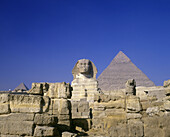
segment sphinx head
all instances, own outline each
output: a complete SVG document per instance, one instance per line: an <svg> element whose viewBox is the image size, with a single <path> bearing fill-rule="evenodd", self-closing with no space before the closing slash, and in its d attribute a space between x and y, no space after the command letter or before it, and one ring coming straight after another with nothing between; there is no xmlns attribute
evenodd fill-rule
<svg viewBox="0 0 170 137"><path fill-rule="evenodd" d="M80 74L84 74L82 75L89 77L87 78L92 78L96 79L96 76L97 70L94 64L90 60L86 59L81 59L79 60L78 60L73 69L72 72L74 79L76 78L76 75Z"/></svg>
<svg viewBox="0 0 170 137"><path fill-rule="evenodd" d="M84 74L89 74L92 67L90 61L91 60L86 59L82 59L78 61L77 66L77 67L79 71L79 73Z"/></svg>

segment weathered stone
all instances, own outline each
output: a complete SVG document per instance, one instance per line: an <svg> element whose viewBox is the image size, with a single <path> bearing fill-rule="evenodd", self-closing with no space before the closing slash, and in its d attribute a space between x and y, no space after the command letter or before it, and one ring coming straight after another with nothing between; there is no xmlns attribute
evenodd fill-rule
<svg viewBox="0 0 170 137"><path fill-rule="evenodd" d="M5 114L10 113L9 99L9 94L0 94L0 114Z"/></svg>
<svg viewBox="0 0 170 137"><path fill-rule="evenodd" d="M49 89L47 93L46 92L45 96L49 96L50 98L54 98L58 99L63 98L65 99L70 98L71 94L71 87L69 83L61 82L63 83L48 83L49 85Z"/></svg>
<svg viewBox="0 0 170 137"><path fill-rule="evenodd" d="M94 102L94 94L99 94L98 88L97 85L98 85L97 83L96 76L97 70L94 64L89 60L85 59L82 59L77 62L72 71L73 76L74 78L71 85L72 85L73 89L72 94L72 100L79 101L82 99L86 98L88 100L86 101Z"/></svg>
<svg viewBox="0 0 170 137"><path fill-rule="evenodd" d="M49 136L59 136L59 134L56 128L54 127L40 126L36 126L34 133L34 136L36 137Z"/></svg>
<svg viewBox="0 0 170 137"><path fill-rule="evenodd" d="M43 114L36 114L34 119L34 123L37 125L53 125L57 124L58 120L58 118L53 115Z"/></svg>
<svg viewBox="0 0 170 137"><path fill-rule="evenodd" d="M168 81L164 81L164 86L165 88L170 87L170 80L166 80Z"/></svg>
<svg viewBox="0 0 170 137"><path fill-rule="evenodd" d="M170 101L165 101L164 104L165 111L166 110L170 111Z"/></svg>
<svg viewBox="0 0 170 137"><path fill-rule="evenodd" d="M106 102L97 103L96 101L94 104L94 109L97 110L99 108L110 109L115 108L120 109L118 108L122 109L120 108L124 109L125 107L125 99L121 98L123 99L116 100L114 101L110 101L106 103Z"/></svg>
<svg viewBox="0 0 170 137"><path fill-rule="evenodd" d="M126 124L118 124L120 125L112 126L109 130L110 136L113 137L128 137L129 133L129 132L128 128Z"/></svg>
<svg viewBox="0 0 170 137"><path fill-rule="evenodd" d="M89 112L89 103L86 101L80 101L78 105L78 112Z"/></svg>
<svg viewBox="0 0 170 137"><path fill-rule="evenodd" d="M1 121L0 124L0 134L4 134L19 135L26 135L30 136L28 135L32 136L33 132L34 125L33 121Z"/></svg>
<svg viewBox="0 0 170 137"><path fill-rule="evenodd" d="M95 118L99 119L105 117L106 117L106 115L105 111L95 111L92 113L93 115L94 120Z"/></svg>
<svg viewBox="0 0 170 137"><path fill-rule="evenodd" d="M158 115L159 113L159 108L157 107L149 107L148 109L147 107L146 113L150 116Z"/></svg>
<svg viewBox="0 0 170 137"><path fill-rule="evenodd" d="M102 102L106 102L110 101L111 97L110 99L110 95L101 94L100 97L100 101Z"/></svg>
<svg viewBox="0 0 170 137"><path fill-rule="evenodd" d="M47 96L43 96L42 99L42 103L41 107L43 112L48 112L49 110L50 102L50 98Z"/></svg>
<svg viewBox="0 0 170 137"><path fill-rule="evenodd" d="M143 125L142 121L138 120L131 120L129 121L128 122L128 126L127 124L129 131L129 136L132 137L143 137L144 136L143 132L144 133L143 129Z"/></svg>
<svg viewBox="0 0 170 137"><path fill-rule="evenodd" d="M32 83L32 87L28 92L29 94L38 95L43 95L43 84L41 83Z"/></svg>
<svg viewBox="0 0 170 137"><path fill-rule="evenodd" d="M0 115L0 121L5 121L3 122L8 121L33 121L34 117L34 114L20 113L9 113L11 114L4 115Z"/></svg>
<svg viewBox="0 0 170 137"><path fill-rule="evenodd" d="M109 117L107 116L118 117L126 117L124 109L106 109L105 112L106 116Z"/></svg>
<svg viewBox="0 0 170 137"><path fill-rule="evenodd" d="M59 119L58 124L58 125L62 126L61 125L67 126L66 127L65 131L66 129L70 129L71 124L70 121L71 120L63 120Z"/></svg>
<svg viewBox="0 0 170 137"><path fill-rule="evenodd" d="M60 115L63 114L68 114L69 116L70 112L70 109L71 105L69 101L64 99L61 99L60 102L59 106L59 110L58 110Z"/></svg>
<svg viewBox="0 0 170 137"><path fill-rule="evenodd" d="M78 136L74 133L67 132L63 132L62 135L62 137L76 137Z"/></svg>
<svg viewBox="0 0 170 137"><path fill-rule="evenodd" d="M21 112L34 113L39 112L41 111L41 107L42 97L38 96L30 95L10 95L10 104L11 112Z"/></svg>
<svg viewBox="0 0 170 137"><path fill-rule="evenodd" d="M131 119L138 119L142 118L142 115L138 113L128 113L127 112L126 117L128 120Z"/></svg>
<svg viewBox="0 0 170 137"><path fill-rule="evenodd" d="M136 83L134 79L130 79L126 82L125 87L126 87L125 91L126 95L136 95Z"/></svg>
<svg viewBox="0 0 170 137"><path fill-rule="evenodd" d="M165 89L165 94L166 96L170 96L170 87Z"/></svg>
<svg viewBox="0 0 170 137"><path fill-rule="evenodd" d="M142 108L141 106L139 97L133 96L127 96L126 101L126 111L129 112L133 113L134 112L140 112Z"/></svg>

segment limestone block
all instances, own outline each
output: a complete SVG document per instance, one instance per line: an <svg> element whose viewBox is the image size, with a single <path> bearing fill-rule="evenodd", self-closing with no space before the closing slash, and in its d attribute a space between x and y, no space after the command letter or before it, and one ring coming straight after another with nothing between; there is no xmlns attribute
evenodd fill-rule
<svg viewBox="0 0 170 137"><path fill-rule="evenodd" d="M105 112L106 116L119 117L124 117L125 118L126 117L126 113L125 113L124 109L106 109Z"/></svg>
<svg viewBox="0 0 170 137"><path fill-rule="evenodd" d="M34 125L33 121L1 121L0 124L0 134L4 134L19 135L25 135L32 136L34 127Z"/></svg>
<svg viewBox="0 0 170 137"><path fill-rule="evenodd" d="M49 89L45 96L49 96L50 98L54 98L58 99L62 98L66 99L71 97L71 87L69 83L61 82L63 83L49 83Z"/></svg>
<svg viewBox="0 0 170 137"><path fill-rule="evenodd" d="M81 112L77 112L73 110L72 111L72 119L81 118L82 116Z"/></svg>
<svg viewBox="0 0 170 137"><path fill-rule="evenodd" d="M112 126L109 130L110 136L113 137L128 137L129 132L128 128L126 124L118 124L120 125Z"/></svg>
<svg viewBox="0 0 170 137"><path fill-rule="evenodd" d="M66 132L62 132L62 137L76 137L78 136L74 133Z"/></svg>
<svg viewBox="0 0 170 137"><path fill-rule="evenodd" d="M52 103L53 107L52 106L53 110L53 114L57 114L58 115L62 114L65 115L69 115L70 114L70 110L71 106L70 101L69 101L65 99L53 99L53 105Z"/></svg>
<svg viewBox="0 0 170 137"><path fill-rule="evenodd" d="M50 98L47 96L43 96L42 99L42 105L41 105L43 113L44 112L48 112L49 111L50 103Z"/></svg>
<svg viewBox="0 0 170 137"><path fill-rule="evenodd" d="M138 120L131 120L127 122L129 123L128 124L127 127L128 125L129 135L131 137L143 137L143 131L144 133L143 129L143 125L142 121Z"/></svg>
<svg viewBox="0 0 170 137"><path fill-rule="evenodd" d="M164 101L170 101L170 96L166 96L164 99Z"/></svg>
<svg viewBox="0 0 170 137"><path fill-rule="evenodd" d="M127 96L126 101L126 111L131 113L135 112L133 113L137 112L140 112L142 108L141 105L139 97L133 96Z"/></svg>
<svg viewBox="0 0 170 137"><path fill-rule="evenodd" d="M150 102L147 100L143 100L145 101L141 101L141 105L143 110L145 110L151 106Z"/></svg>
<svg viewBox="0 0 170 137"><path fill-rule="evenodd" d="M152 116L160 114L159 113L159 107L149 107L149 109L148 107L146 111L147 115Z"/></svg>
<svg viewBox="0 0 170 137"><path fill-rule="evenodd" d="M53 114L57 115L58 117L58 124L60 125L64 125L70 127L70 122L71 118L70 115L71 117L70 112L71 106L70 101L69 101L65 99L53 99Z"/></svg>
<svg viewBox="0 0 170 137"><path fill-rule="evenodd" d="M165 101L164 104L165 111L166 110L170 111L170 101Z"/></svg>
<svg viewBox="0 0 170 137"><path fill-rule="evenodd" d="M57 130L56 128L55 130L55 127L39 126L36 126L34 133L34 136L36 137L49 136L59 136L59 134Z"/></svg>
<svg viewBox="0 0 170 137"><path fill-rule="evenodd" d="M70 114L70 110L71 106L70 101L69 101L65 99L62 99L60 100L59 109L58 108L60 116L61 114L68 115Z"/></svg>
<svg viewBox="0 0 170 137"><path fill-rule="evenodd" d="M59 118L58 125L61 126L61 125L68 126L65 128L69 129L71 125L70 120L60 120Z"/></svg>
<svg viewBox="0 0 170 137"><path fill-rule="evenodd" d="M97 110L104 109L102 110L107 109L114 109L112 108L120 109L124 109L125 107L125 99L121 98L121 99L113 101L112 100L108 102L99 102L101 103L95 102L94 105L94 110Z"/></svg>
<svg viewBox="0 0 170 137"><path fill-rule="evenodd" d="M68 83L63 82L59 84L58 87L58 98L62 98L66 99L71 97L71 87L69 83Z"/></svg>
<svg viewBox="0 0 170 137"><path fill-rule="evenodd" d="M106 115L105 111L95 111L91 114L93 114L93 118L95 119L102 118L106 117Z"/></svg>
<svg viewBox="0 0 170 137"><path fill-rule="evenodd" d="M41 111L41 106L42 98L41 96L29 95L10 95L10 104L11 112L17 113L18 112L36 113Z"/></svg>
<svg viewBox="0 0 170 137"><path fill-rule="evenodd" d="M38 95L43 95L43 83L32 83L32 87L28 92L29 94Z"/></svg>
<svg viewBox="0 0 170 137"><path fill-rule="evenodd" d="M130 79L126 82L125 87L126 87L125 91L126 95L136 95L136 83L134 79Z"/></svg>
<svg viewBox="0 0 170 137"><path fill-rule="evenodd" d="M170 136L169 132L170 126L170 118L169 116L166 116L162 117L146 117L142 119L144 123L144 135L147 136L161 137L166 135L167 137Z"/></svg>
<svg viewBox="0 0 170 137"><path fill-rule="evenodd" d="M104 128L107 129L111 128L112 127L116 126L121 123L124 123L125 125L126 121L126 115L115 115L111 116L108 116L108 117L104 119Z"/></svg>
<svg viewBox="0 0 170 137"><path fill-rule="evenodd" d="M59 115L58 118L60 121L63 120L70 120L70 115Z"/></svg>
<svg viewBox="0 0 170 137"><path fill-rule="evenodd" d="M128 120L131 119L141 119L142 117L142 115L138 113L128 113L127 112L126 117Z"/></svg>
<svg viewBox="0 0 170 137"><path fill-rule="evenodd" d="M9 99L9 97L10 99L9 94L0 94L0 114L5 114L10 113Z"/></svg>
<svg viewBox="0 0 170 137"><path fill-rule="evenodd" d="M0 121L5 121L3 122L8 121L10 121L8 122L13 121L33 121L34 117L34 114L20 113L9 113L11 114L4 115L0 115Z"/></svg>
<svg viewBox="0 0 170 137"><path fill-rule="evenodd" d="M85 101L80 101L78 104L78 112L89 112L89 102Z"/></svg>
<svg viewBox="0 0 170 137"><path fill-rule="evenodd" d="M58 120L58 118L57 117L53 115L43 114L36 114L34 119L34 123L37 125L53 125L57 124Z"/></svg>
<svg viewBox="0 0 170 137"><path fill-rule="evenodd" d="M168 81L164 81L164 86L165 88L170 87L170 80L166 80Z"/></svg>
<svg viewBox="0 0 170 137"><path fill-rule="evenodd" d="M165 89L165 94L166 96L170 96L170 87Z"/></svg>

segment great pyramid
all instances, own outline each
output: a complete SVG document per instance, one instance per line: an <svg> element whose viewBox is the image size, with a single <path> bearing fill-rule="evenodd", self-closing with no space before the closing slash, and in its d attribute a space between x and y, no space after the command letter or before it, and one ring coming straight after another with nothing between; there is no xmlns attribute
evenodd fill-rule
<svg viewBox="0 0 170 137"><path fill-rule="evenodd" d="M137 86L143 86L148 87L155 86L155 85L140 69L136 67L126 55L121 51L120 51L112 61L108 67L104 70L98 78L99 88L104 91L108 91L112 90L125 88L125 84L128 79L135 79Z"/></svg>

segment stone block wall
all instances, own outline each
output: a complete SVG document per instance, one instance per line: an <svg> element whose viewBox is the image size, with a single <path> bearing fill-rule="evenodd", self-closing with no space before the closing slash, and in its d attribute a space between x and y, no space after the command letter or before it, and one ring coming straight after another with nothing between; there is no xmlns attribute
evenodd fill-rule
<svg viewBox="0 0 170 137"><path fill-rule="evenodd" d="M0 136L3 137L11 137L16 136L14 137L27 136L32 137L53 136L60 137L62 134L62 132L67 131L71 129L71 105L69 100L68 99L70 95L66 92L70 92L69 85L70 84L62 83L54 83L54 84L57 88L54 89L55 95L50 94L52 96L45 95L45 93L49 93L47 89L44 88L45 85L49 86L51 84L45 83L33 83L33 87L32 88L28 93L29 94L4 94L6 93L0 94ZM63 93L58 94L62 89Z"/></svg>
<svg viewBox="0 0 170 137"><path fill-rule="evenodd" d="M133 136L142 137L148 137L152 136L157 137L169 137L170 135L170 100L170 88L165 88L166 96L163 101L161 101L155 97L153 96L148 96L144 99L140 99L139 97L132 95L122 95L118 96L106 95L97 95L95 98L94 107L92 113L92 129L88 133L94 136L106 136L110 137L114 136L119 137L129 137Z"/></svg>
<svg viewBox="0 0 170 137"><path fill-rule="evenodd" d="M5 93L0 94L0 137L19 137L23 136L28 137L39 137L46 136L59 137L66 137L87 136L94 137L98 136L103 137L133 137L137 136L140 137L170 137L170 88L168 84L160 89L165 96L161 99L154 96L146 95L141 97L130 94L123 94L122 90L117 92L116 94L96 94L94 97L94 103L89 102L85 99L81 99L80 101L71 100L71 88L69 84L63 82L61 83L33 83L32 88L27 94L23 94Z"/></svg>

